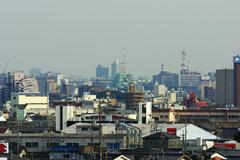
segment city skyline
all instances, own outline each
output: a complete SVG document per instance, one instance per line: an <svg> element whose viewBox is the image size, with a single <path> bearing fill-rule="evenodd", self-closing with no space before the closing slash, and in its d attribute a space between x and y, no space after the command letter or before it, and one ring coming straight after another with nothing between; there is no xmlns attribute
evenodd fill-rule
<svg viewBox="0 0 240 160"><path fill-rule="evenodd" d="M2 43L0 50L2 56L0 60L2 71L8 59L10 61L7 71L18 70L27 70L33 67L42 68L44 72L49 70L63 73L83 75L85 77L93 77L95 74L95 67L100 64L110 67L115 58L123 62L123 55L126 55L126 61L128 65L128 71L136 76L146 76L150 77L159 72L161 68L161 64L165 64L165 69L172 72L179 73L181 62L181 51L185 50L190 61L190 69L204 73L218 69L227 68L232 68L232 56L237 54L240 50L238 43L240 40L239 32L240 22L237 18L239 11L238 7L240 2L234 1L227 3L223 0L203 1L193 2L189 0L184 0L180 2L155 1L151 3L143 1L106 1L96 2L72 1L71 3L62 1L46 1L32 2L27 0L25 1L14 1L15 5L13 7L12 2L1 2L0 8L1 32L0 42Z"/></svg>

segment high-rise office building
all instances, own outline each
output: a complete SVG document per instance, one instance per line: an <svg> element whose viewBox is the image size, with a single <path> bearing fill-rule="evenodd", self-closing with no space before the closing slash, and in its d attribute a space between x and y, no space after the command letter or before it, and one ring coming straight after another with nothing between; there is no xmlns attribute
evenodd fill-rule
<svg viewBox="0 0 240 160"><path fill-rule="evenodd" d="M119 73L122 74L127 74L127 67L126 63L123 62L119 64Z"/></svg>
<svg viewBox="0 0 240 160"><path fill-rule="evenodd" d="M19 92L18 89L19 89L19 85L20 81L24 79L25 77L24 71L15 71L13 72L9 72L8 75L8 84L11 84L11 91L14 92Z"/></svg>
<svg viewBox="0 0 240 160"><path fill-rule="evenodd" d="M240 55L237 55L233 57L234 73L234 79L233 82L234 80L233 84L234 82L233 86L234 104L236 106L240 106Z"/></svg>
<svg viewBox="0 0 240 160"><path fill-rule="evenodd" d="M38 85L39 91L41 94L42 95L47 95L49 93L54 93L59 92L60 94L61 87L63 76L62 74L58 73L46 72L48 73L43 73L37 76L36 75L37 82L38 80Z"/></svg>
<svg viewBox="0 0 240 160"><path fill-rule="evenodd" d="M111 76L113 80L118 72L119 74L119 62L120 61L116 60L112 63L111 68Z"/></svg>
<svg viewBox="0 0 240 160"><path fill-rule="evenodd" d="M29 69L29 75L34 76L40 75L42 73L41 69L37 68L33 68Z"/></svg>
<svg viewBox="0 0 240 160"><path fill-rule="evenodd" d="M199 86L201 82L201 77L202 77L200 73L196 72L191 72L184 74L180 74L180 86L183 87L190 87Z"/></svg>
<svg viewBox="0 0 240 160"><path fill-rule="evenodd" d="M216 71L216 103L219 105L225 106L227 105L229 106L233 104L233 76L233 69L221 69Z"/></svg>
<svg viewBox="0 0 240 160"><path fill-rule="evenodd" d="M105 79L109 78L109 68L108 67L104 67L100 65L99 64L96 68L96 77L101 79Z"/></svg>
<svg viewBox="0 0 240 160"><path fill-rule="evenodd" d="M154 75L153 78L153 82L155 82L153 83L158 82L158 84L165 85L169 90L173 89L177 90L179 86L179 76L178 74L165 71L161 71L158 75Z"/></svg>
<svg viewBox="0 0 240 160"><path fill-rule="evenodd" d="M193 92L198 96L200 96L200 92L199 87L201 83L201 79L202 77L200 73L196 72L193 72L188 70L185 72L181 72L180 75L179 80L180 78L180 87L185 91L189 93L189 92Z"/></svg>
<svg viewBox="0 0 240 160"><path fill-rule="evenodd" d="M40 75L36 77L37 78L39 91L41 94L42 95L47 95L47 83L48 77L44 74Z"/></svg>
<svg viewBox="0 0 240 160"><path fill-rule="evenodd" d="M1 108L3 105L4 104L11 99L11 87L7 86L9 85L3 85L5 86L0 86L0 111L1 109Z"/></svg>
<svg viewBox="0 0 240 160"><path fill-rule="evenodd" d="M6 85L7 83L7 74L3 73L1 74L0 75L0 86Z"/></svg>

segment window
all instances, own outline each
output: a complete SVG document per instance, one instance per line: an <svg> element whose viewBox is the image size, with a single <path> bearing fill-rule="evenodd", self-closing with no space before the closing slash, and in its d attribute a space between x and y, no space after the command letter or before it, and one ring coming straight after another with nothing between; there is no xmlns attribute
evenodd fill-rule
<svg viewBox="0 0 240 160"><path fill-rule="evenodd" d="M146 117L142 117L142 123L146 123Z"/></svg>
<svg viewBox="0 0 240 160"><path fill-rule="evenodd" d="M99 131L99 128L97 127L93 127L93 131Z"/></svg>
<svg viewBox="0 0 240 160"><path fill-rule="evenodd" d="M70 158L70 155L68 154L63 154L63 158Z"/></svg>
<svg viewBox="0 0 240 160"><path fill-rule="evenodd" d="M88 131L88 128L81 128L82 131Z"/></svg>
<svg viewBox="0 0 240 160"><path fill-rule="evenodd" d="M79 146L79 143L73 143L72 146Z"/></svg>
<svg viewBox="0 0 240 160"><path fill-rule="evenodd" d="M38 143L37 142L33 142L32 144L32 148L37 148L38 147Z"/></svg>
<svg viewBox="0 0 240 160"><path fill-rule="evenodd" d="M120 143L109 143L107 144L109 149L119 149L120 147Z"/></svg>
<svg viewBox="0 0 240 160"><path fill-rule="evenodd" d="M55 142L49 142L51 143L47 143L47 147L59 146L59 143Z"/></svg>
<svg viewBox="0 0 240 160"><path fill-rule="evenodd" d="M17 146L17 142L10 142L9 144L10 148L18 147Z"/></svg>
<svg viewBox="0 0 240 160"><path fill-rule="evenodd" d="M79 146L79 143L66 143L66 146Z"/></svg>
<svg viewBox="0 0 240 160"><path fill-rule="evenodd" d="M146 108L144 106L142 109L142 113L146 113Z"/></svg>
<svg viewBox="0 0 240 160"><path fill-rule="evenodd" d="M72 146L72 143L66 143L66 146Z"/></svg>
<svg viewBox="0 0 240 160"><path fill-rule="evenodd" d="M37 148L38 146L38 142L26 142L26 148Z"/></svg>
<svg viewBox="0 0 240 160"><path fill-rule="evenodd" d="M26 146L27 148L31 148L31 143L26 142Z"/></svg>

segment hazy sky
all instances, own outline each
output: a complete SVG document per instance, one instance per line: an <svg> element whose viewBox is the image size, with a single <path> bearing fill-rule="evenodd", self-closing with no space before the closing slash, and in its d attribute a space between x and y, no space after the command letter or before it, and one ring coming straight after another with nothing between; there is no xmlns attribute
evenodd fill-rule
<svg viewBox="0 0 240 160"><path fill-rule="evenodd" d="M186 49L190 63L190 67L201 72L213 71L217 68L232 67L232 56L240 51L240 0L125 0L14 0L0 1L0 68L2 71L7 60L10 60L8 71L16 69L21 70L27 70L32 67L37 67L41 68L45 71L49 70L72 74L80 74L86 76L94 76L96 64L102 64L108 66L116 59L122 60L125 53L128 66L128 70L135 75L144 75L149 76L159 72L161 63L165 64L165 69L174 72L179 72L179 68L181 63L181 51Z"/></svg>

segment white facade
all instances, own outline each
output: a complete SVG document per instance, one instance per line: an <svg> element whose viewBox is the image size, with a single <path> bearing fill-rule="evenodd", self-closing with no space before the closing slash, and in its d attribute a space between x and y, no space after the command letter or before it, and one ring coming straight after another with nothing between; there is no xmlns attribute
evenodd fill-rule
<svg viewBox="0 0 240 160"><path fill-rule="evenodd" d="M156 127L163 132L167 132L167 129L170 128L176 128L177 133L177 136L181 137L181 140L184 136L187 140L195 140L199 138L203 140L216 140L220 138L203 129L199 127L192 124L160 124Z"/></svg>
<svg viewBox="0 0 240 160"><path fill-rule="evenodd" d="M169 98L170 103L175 103L177 100L177 94L175 92L171 92L170 95L170 100Z"/></svg>
<svg viewBox="0 0 240 160"><path fill-rule="evenodd" d="M14 81L19 81L23 79L24 79L25 76L24 71L16 71L14 72L13 73L13 77Z"/></svg>
<svg viewBox="0 0 240 160"><path fill-rule="evenodd" d="M57 85L60 86L61 86L63 78L63 75L62 74L58 74L57 77Z"/></svg>
<svg viewBox="0 0 240 160"><path fill-rule="evenodd" d="M16 111L18 106L25 106L25 111L28 112L33 112L39 114L47 114L48 106L48 97L46 96L41 96L37 94L33 94L19 93L13 93L11 94L12 110L13 112Z"/></svg>
<svg viewBox="0 0 240 160"><path fill-rule="evenodd" d="M146 103L139 102L138 115L138 123L141 124L149 124L152 120L152 102L144 102Z"/></svg>
<svg viewBox="0 0 240 160"><path fill-rule="evenodd" d="M84 101L92 101L96 100L96 95L90 95L90 93L84 93L82 99Z"/></svg>
<svg viewBox="0 0 240 160"><path fill-rule="evenodd" d="M34 78L25 78L21 80L19 84L19 91L26 93L39 93L38 83L36 79Z"/></svg>
<svg viewBox="0 0 240 160"><path fill-rule="evenodd" d="M56 106L56 111L55 115L56 119L56 129L57 131L61 131L63 129L67 127L67 121L73 118L74 116L74 106Z"/></svg>
<svg viewBox="0 0 240 160"><path fill-rule="evenodd" d="M155 96L156 95L160 95L165 96L167 89L165 85L163 85L155 84L154 89Z"/></svg>

